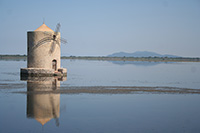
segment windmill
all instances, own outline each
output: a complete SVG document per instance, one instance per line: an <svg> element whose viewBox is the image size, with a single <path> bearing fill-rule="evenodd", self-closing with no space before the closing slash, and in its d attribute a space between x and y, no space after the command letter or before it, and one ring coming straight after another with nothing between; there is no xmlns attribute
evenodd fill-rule
<svg viewBox="0 0 200 133"><path fill-rule="evenodd" d="M53 32L44 31L43 33L45 37L37 42L36 45L34 45L32 49L34 50L35 49L44 44L49 44L48 42L50 42L50 46L49 54L52 54L55 50L56 45L58 45L60 48L60 42L64 44L68 43L67 42L67 40L60 37L59 35L60 27L61 27L60 23L58 23L54 32L52 33Z"/></svg>
<svg viewBox="0 0 200 133"><path fill-rule="evenodd" d="M20 72L22 76L54 76L58 75L63 76L67 76L67 69L63 68L61 68L61 50L60 43L66 44L67 42L66 40L60 37L60 31L59 33L60 27L60 23L57 24L55 31L50 28L44 23L34 31L28 31L27 34L27 68L21 68L20 71L22 72Z"/></svg>

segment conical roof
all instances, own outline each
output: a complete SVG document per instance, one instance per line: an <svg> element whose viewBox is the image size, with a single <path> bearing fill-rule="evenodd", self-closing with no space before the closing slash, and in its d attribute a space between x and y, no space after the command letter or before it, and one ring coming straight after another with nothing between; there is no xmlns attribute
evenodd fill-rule
<svg viewBox="0 0 200 133"><path fill-rule="evenodd" d="M47 25L43 23L40 27L39 27L34 31L54 31L52 29L47 26Z"/></svg>
<svg viewBox="0 0 200 133"><path fill-rule="evenodd" d="M37 121L43 125L47 123L47 122L51 120L51 118L35 118Z"/></svg>

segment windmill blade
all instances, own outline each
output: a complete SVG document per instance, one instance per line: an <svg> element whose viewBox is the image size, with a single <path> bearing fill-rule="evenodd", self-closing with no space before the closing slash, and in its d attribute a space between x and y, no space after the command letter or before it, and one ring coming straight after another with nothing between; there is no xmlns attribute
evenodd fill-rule
<svg viewBox="0 0 200 133"><path fill-rule="evenodd" d="M67 42L67 40L63 38L60 38L61 43L66 44Z"/></svg>
<svg viewBox="0 0 200 133"><path fill-rule="evenodd" d="M55 32L59 32L60 30L60 26L61 26L59 22L56 27L56 28Z"/></svg>
<svg viewBox="0 0 200 133"><path fill-rule="evenodd" d="M56 123L57 128L60 124L59 123L59 119L58 118L54 118Z"/></svg>
<svg viewBox="0 0 200 133"><path fill-rule="evenodd" d="M60 30L60 25L61 27L60 23L58 23L55 30L54 35L57 36Z"/></svg>
<svg viewBox="0 0 200 133"><path fill-rule="evenodd" d="M54 52L56 43L58 42L54 41L51 43L51 47L49 53L52 54Z"/></svg>
<svg viewBox="0 0 200 133"><path fill-rule="evenodd" d="M52 114L55 120L56 124L56 126L59 126L59 120L57 114L57 112L55 108L56 107L54 103L53 97L51 95L50 97L50 102L52 106Z"/></svg>
<svg viewBox="0 0 200 133"><path fill-rule="evenodd" d="M35 46L34 45L32 49L35 49L45 43L50 42L52 41L52 37L46 37L38 41L38 42Z"/></svg>
<svg viewBox="0 0 200 133"><path fill-rule="evenodd" d="M56 41L56 43L60 48L60 40L58 38Z"/></svg>
<svg viewBox="0 0 200 133"><path fill-rule="evenodd" d="M52 35L55 37L53 38L56 38L60 30L61 25L60 24L59 22L56 27L56 29L54 33L56 34ZM67 40L62 38L60 38L56 40L60 40L58 44L60 44L60 42L64 44L68 43L67 42Z"/></svg>

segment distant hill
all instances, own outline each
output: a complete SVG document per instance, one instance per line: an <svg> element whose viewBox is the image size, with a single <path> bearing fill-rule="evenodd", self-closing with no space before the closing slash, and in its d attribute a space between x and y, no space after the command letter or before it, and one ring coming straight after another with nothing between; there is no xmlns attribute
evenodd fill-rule
<svg viewBox="0 0 200 133"><path fill-rule="evenodd" d="M163 55L153 52L145 51L139 51L132 53L120 52L114 53L110 55L107 56L110 57L172 57L170 58L180 57L178 56L165 54Z"/></svg>

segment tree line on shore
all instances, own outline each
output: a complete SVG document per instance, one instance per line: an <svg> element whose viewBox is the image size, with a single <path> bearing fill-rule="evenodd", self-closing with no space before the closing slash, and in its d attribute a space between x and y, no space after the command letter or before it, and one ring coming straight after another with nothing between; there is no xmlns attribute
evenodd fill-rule
<svg viewBox="0 0 200 133"><path fill-rule="evenodd" d="M62 56L61 59L72 59L89 60L104 60L121 61L160 61L171 62L169 61L174 62L200 62L200 58L198 57L194 58L190 57L155 57L157 56L151 57L152 56L146 57L116 57L100 56ZM21 60L26 60L27 56L27 55L23 54L25 55L15 54L17 55L0 55L0 59L3 60L18 60L23 59Z"/></svg>

